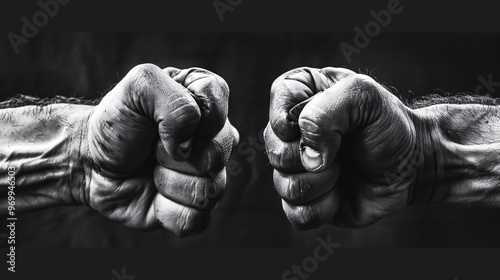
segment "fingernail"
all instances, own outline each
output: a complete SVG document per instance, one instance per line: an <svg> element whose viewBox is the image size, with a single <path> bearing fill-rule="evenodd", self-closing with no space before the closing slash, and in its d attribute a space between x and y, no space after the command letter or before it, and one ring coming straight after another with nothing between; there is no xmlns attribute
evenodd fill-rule
<svg viewBox="0 0 500 280"><path fill-rule="evenodd" d="M192 138L188 140L177 145L175 152L179 159L183 160L187 160L189 158L191 150L192 144Z"/></svg>
<svg viewBox="0 0 500 280"><path fill-rule="evenodd" d="M321 154L317 151L316 151L311 148L307 146L303 148L302 153L302 159L303 163L305 166L304 167L310 171L314 171L320 168L323 164L323 160Z"/></svg>

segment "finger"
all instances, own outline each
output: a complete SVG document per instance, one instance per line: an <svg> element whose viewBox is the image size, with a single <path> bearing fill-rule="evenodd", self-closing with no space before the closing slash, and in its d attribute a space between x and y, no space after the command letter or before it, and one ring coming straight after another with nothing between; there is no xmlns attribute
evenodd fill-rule
<svg viewBox="0 0 500 280"><path fill-rule="evenodd" d="M357 73L351 70L345 68L333 67L327 67L320 69L320 72L327 76L335 83L337 83L343 79L347 78L351 76L357 75Z"/></svg>
<svg viewBox="0 0 500 280"><path fill-rule="evenodd" d="M364 75L357 75L342 80L325 91L318 94L305 106L300 115L299 120L299 125L301 134L300 147L300 157L305 169L311 172L320 172L332 165L341 143L342 136L358 127L362 124L367 125L371 115L376 114L375 110L371 111L366 109L366 104L371 102L367 97L373 89L371 82L366 79Z"/></svg>
<svg viewBox="0 0 500 280"><path fill-rule="evenodd" d="M340 173L338 163L334 168L330 168L320 173L314 173L308 172L296 174L288 174L280 172L275 169L273 177L275 187L279 195L287 202L296 205L301 205L309 203L325 194L329 191L333 189Z"/></svg>
<svg viewBox="0 0 500 280"><path fill-rule="evenodd" d="M233 135L233 144L232 149L240 143L240 135L237 129L233 126L232 125Z"/></svg>
<svg viewBox="0 0 500 280"><path fill-rule="evenodd" d="M160 225L180 237L184 237L198 233L204 229L208 225L212 211L206 210L199 210L186 206L180 204L158 194L154 201L154 207L156 218Z"/></svg>
<svg viewBox="0 0 500 280"><path fill-rule="evenodd" d="M268 124L264 132L264 137L265 141L266 151L270 164L277 170L283 172L291 174L297 173L301 173L306 171L301 162L300 157L299 141L298 140L291 142L285 142L278 138L268 123Z"/></svg>
<svg viewBox="0 0 500 280"><path fill-rule="evenodd" d="M299 103L313 96L317 93L325 90L332 86L338 78L348 74L355 73L349 70L340 68L328 68L320 69L304 67L293 70L286 73L279 77L273 84L271 90L270 119L271 125L276 135L284 141L290 141L299 138L300 133L296 122L290 116L290 111Z"/></svg>
<svg viewBox="0 0 500 280"><path fill-rule="evenodd" d="M194 139L192 151L190 158L183 162L178 162L168 155L161 141L158 142L156 148L156 156L158 163L165 167L182 173L200 176L207 176L212 173L216 173L221 170L226 165L228 161L235 143L239 137L238 133L228 120L227 120L224 128L212 139Z"/></svg>
<svg viewBox="0 0 500 280"><path fill-rule="evenodd" d="M199 68L192 68L180 70L176 68L167 68L163 70L176 81L185 87L200 100L201 118L196 134L197 136L210 139L218 133L224 126L227 118L228 110L229 87L224 79L217 75L207 70Z"/></svg>
<svg viewBox="0 0 500 280"><path fill-rule="evenodd" d="M169 77L174 78L181 70L181 69L174 67L166 67L168 68L164 68L163 70Z"/></svg>
<svg viewBox="0 0 500 280"><path fill-rule="evenodd" d="M356 73L350 70L342 68L327 67L325 68L319 69L319 72L330 78L334 83L338 83L341 80L350 76L356 75ZM288 115L289 119L294 122L298 122L299 115L305 106L314 96L314 95L304 100L297 104L290 110ZM316 86L317 88L321 88L321 86ZM326 90L325 88L321 91Z"/></svg>
<svg viewBox="0 0 500 280"><path fill-rule="evenodd" d="M186 159L190 156L192 139L201 116L200 109L188 90L184 87L175 81L159 68L152 64L143 64L133 68L114 90L120 90L127 93L125 96L125 103L131 108L138 113L143 114L157 123L160 138L164 145L168 154L179 162Z"/></svg>
<svg viewBox="0 0 500 280"><path fill-rule="evenodd" d="M155 168L154 177L154 183L160 193L165 197L180 204L200 210L208 209L215 206L216 202L221 196L225 188L226 182L226 174L225 170L217 173L214 177L203 177L190 175L171 170L159 165Z"/></svg>
<svg viewBox="0 0 500 280"><path fill-rule="evenodd" d="M292 225L298 229L304 230L316 228L327 222L331 221L338 209L339 201L338 191L334 188L327 193L311 203L304 205L294 205L282 200L283 209L288 219Z"/></svg>

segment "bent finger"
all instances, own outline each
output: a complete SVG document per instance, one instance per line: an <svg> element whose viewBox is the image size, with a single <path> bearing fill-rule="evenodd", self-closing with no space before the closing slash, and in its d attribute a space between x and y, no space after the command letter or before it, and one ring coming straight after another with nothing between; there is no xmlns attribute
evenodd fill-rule
<svg viewBox="0 0 500 280"><path fill-rule="evenodd" d="M226 186L226 172L224 170L215 175L216 178L195 176L182 173L158 165L155 169L154 176L154 182L157 189L163 196L183 205L185 205L200 210L207 209L215 205L217 201L221 196Z"/></svg>
<svg viewBox="0 0 500 280"><path fill-rule="evenodd" d="M335 188L311 203L304 205L294 205L282 200L282 207L288 219L292 225L298 229L304 230L316 228L332 220L339 207L339 199L338 192Z"/></svg>
<svg viewBox="0 0 500 280"><path fill-rule="evenodd" d="M279 195L287 202L296 205L301 205L309 203L323 195L334 188L340 173L340 169L337 165L320 173L315 173L307 172L295 174L288 174L280 172L276 170L274 172L273 179L275 187Z"/></svg>
<svg viewBox="0 0 500 280"><path fill-rule="evenodd" d="M172 78L190 91L200 102L201 118L195 136L209 139L215 136L224 126L227 118L228 112L229 87L224 79L214 73L204 69L198 68L192 68L179 70L175 68L167 68L163 70L169 74Z"/></svg>

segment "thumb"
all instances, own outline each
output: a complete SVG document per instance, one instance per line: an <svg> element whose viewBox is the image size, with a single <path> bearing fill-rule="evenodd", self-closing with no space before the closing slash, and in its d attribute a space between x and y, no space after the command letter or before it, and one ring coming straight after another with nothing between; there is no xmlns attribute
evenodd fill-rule
<svg viewBox="0 0 500 280"><path fill-rule="evenodd" d="M199 122L195 137L210 139L217 135L225 125L228 113L228 109L229 87L224 79L212 72L201 68L179 69L170 67L163 70L174 80L189 90L192 96L197 99L198 105L201 111L201 118Z"/></svg>
<svg viewBox="0 0 500 280"><path fill-rule="evenodd" d="M271 88L271 92L269 118L272 130L281 141L290 142L297 140L300 136L300 131L297 125L298 112L297 108L303 109L302 105L317 94L329 88L338 81L355 73L348 69L328 67L320 69L306 67L302 67L287 72L276 79Z"/></svg>
<svg viewBox="0 0 500 280"><path fill-rule="evenodd" d="M132 85L128 90L129 102L136 108L157 124L159 136L168 154L177 161L184 161L190 156L192 144L192 139L201 117L200 109L189 90L174 80L166 73L156 66L151 64L143 64L132 69L128 75L132 81L128 83Z"/></svg>
<svg viewBox="0 0 500 280"><path fill-rule="evenodd" d="M343 136L353 130L367 124L367 120L372 115L365 105L370 103L374 92L375 92L371 79L367 76L358 74L341 80L328 89L318 94L307 103L300 114L298 122L301 134L300 145L300 155L302 163L305 169L311 172L320 172L328 168L332 165L340 147Z"/></svg>

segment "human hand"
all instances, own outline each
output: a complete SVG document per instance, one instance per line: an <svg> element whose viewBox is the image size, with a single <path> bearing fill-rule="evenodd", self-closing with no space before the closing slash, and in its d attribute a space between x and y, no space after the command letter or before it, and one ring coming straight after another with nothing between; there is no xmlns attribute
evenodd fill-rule
<svg viewBox="0 0 500 280"><path fill-rule="evenodd" d="M225 188L226 180L225 166L231 153L232 148L238 141L238 133L227 119L229 88L223 79L209 71L197 68L182 70L171 68L161 69L151 63L134 67L119 84L93 109L88 120L88 135L82 145L82 153L87 158L85 190L89 206L107 217L135 229L155 229L158 224L180 236L190 235L199 232L207 225L211 213Z"/></svg>
<svg viewBox="0 0 500 280"><path fill-rule="evenodd" d="M305 229L314 228L328 222L342 227L362 227L373 223L406 207L416 185L424 181L422 176L432 176L421 166L415 164L413 172L403 172L404 159L414 160L428 143L418 138L420 127L416 126L414 113L385 88L366 75L361 75L346 69L329 67L324 69L301 68L290 71L282 75L273 83L271 91L270 120L265 132L266 148L270 162L274 169L274 184L282 200L283 208L290 222L298 228Z"/></svg>

